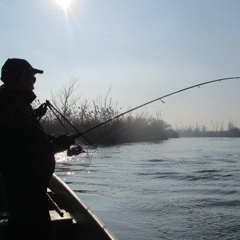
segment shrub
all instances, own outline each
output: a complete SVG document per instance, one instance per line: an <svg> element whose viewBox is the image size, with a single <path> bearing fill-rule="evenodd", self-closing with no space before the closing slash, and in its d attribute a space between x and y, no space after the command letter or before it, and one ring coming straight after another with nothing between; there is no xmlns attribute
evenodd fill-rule
<svg viewBox="0 0 240 240"><path fill-rule="evenodd" d="M52 101L57 109L64 117L54 115L52 111L48 111L46 115L42 120L42 125L47 133L57 135L67 133L77 133L67 122L67 118L81 133L108 120L120 114L119 110L117 108L117 103L114 108L112 100L109 96L110 88L105 98L98 97L98 100L93 100L91 105L86 99L79 103L80 97L72 99L72 95L76 88L76 79L70 82L68 87L64 87L63 90L58 93L57 96L52 94ZM170 130L170 125L165 122L157 115L157 117L149 117L143 114L139 116L133 116L130 114L126 114L95 129L83 135L92 143L111 144L134 142L153 141L160 141L168 138L168 131L173 136L177 136L171 128Z"/></svg>

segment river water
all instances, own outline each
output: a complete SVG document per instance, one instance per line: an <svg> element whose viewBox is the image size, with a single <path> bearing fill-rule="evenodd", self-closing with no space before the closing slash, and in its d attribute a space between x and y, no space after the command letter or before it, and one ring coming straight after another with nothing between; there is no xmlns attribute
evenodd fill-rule
<svg viewBox="0 0 240 240"><path fill-rule="evenodd" d="M90 151L88 155L84 154L73 158L67 158L63 155L58 156L56 172L97 215L118 238L123 240L190 239L207 239L211 240L218 239L240 239L240 138L179 138L156 143L140 143L98 148Z"/></svg>

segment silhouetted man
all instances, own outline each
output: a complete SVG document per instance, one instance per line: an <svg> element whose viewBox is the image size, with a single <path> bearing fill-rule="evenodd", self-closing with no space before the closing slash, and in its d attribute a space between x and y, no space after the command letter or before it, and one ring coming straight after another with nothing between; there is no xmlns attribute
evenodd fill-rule
<svg viewBox="0 0 240 240"><path fill-rule="evenodd" d="M43 71L32 67L26 60L20 59L8 59L2 67L1 78L4 84L0 89L0 170L3 178L7 193L9 217L7 239L44 240L51 238L51 223L48 208L48 202L46 194L48 183L54 171L55 165L54 154L61 151L68 149L70 145L74 143L71 137L63 135L50 140L41 127L37 118L45 114L46 110L42 105L37 111L32 110L31 103L36 97L33 91L36 79L35 74L42 74Z"/></svg>

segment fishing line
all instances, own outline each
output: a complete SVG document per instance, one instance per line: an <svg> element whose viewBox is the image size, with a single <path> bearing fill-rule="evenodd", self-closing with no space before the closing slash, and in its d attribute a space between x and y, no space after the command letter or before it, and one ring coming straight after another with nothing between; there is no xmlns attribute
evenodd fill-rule
<svg viewBox="0 0 240 240"><path fill-rule="evenodd" d="M97 145L98 145L105 140L109 138L115 134L119 132L130 125L131 124L133 123L128 123L124 125L120 128L114 131L110 134L103 138L94 144Z"/></svg>
<svg viewBox="0 0 240 240"><path fill-rule="evenodd" d="M60 117L66 122L75 130L79 133L81 134L81 133L66 117L61 114L61 112L53 106L50 102L51 101L46 100L45 105L45 107L49 107L53 114L59 122L60 124L64 129L66 133L71 134L69 130L67 129L65 125L60 118ZM68 157L72 157L80 154L81 153L85 153L86 157L90 159L91 158L89 153L87 148L87 151L85 147L84 150L80 145L75 142L75 144L69 147L69 148L67 151L67 155ZM92 147L93 145L86 137L82 136ZM91 160L90 161L91 163Z"/></svg>
<svg viewBox="0 0 240 240"><path fill-rule="evenodd" d="M96 143L94 144L96 145L100 145L98 144L105 140L109 138L115 134L119 132L125 128L133 124L133 122L131 122L124 124L124 125L113 132L100 140ZM137 117L139 118L143 117L144 113L144 112L139 116ZM126 134L127 133L123 134L126 135Z"/></svg>
<svg viewBox="0 0 240 240"><path fill-rule="evenodd" d="M54 115L57 119L58 121L61 125L65 131L65 132L70 134L70 133L67 129L66 127L61 120L57 115L55 111L54 111L52 106L49 101L46 101L45 105L46 103L46 106L48 106Z"/></svg>
<svg viewBox="0 0 240 240"><path fill-rule="evenodd" d="M51 104L49 100L46 100L46 106L48 106L51 110L55 116L58 120L65 130L65 131L69 133L69 132L66 128L65 126L57 115L56 113L58 113L72 128L77 132L79 133L77 134L82 134L67 118L61 114L61 112ZM85 137L81 135L92 147L94 145Z"/></svg>

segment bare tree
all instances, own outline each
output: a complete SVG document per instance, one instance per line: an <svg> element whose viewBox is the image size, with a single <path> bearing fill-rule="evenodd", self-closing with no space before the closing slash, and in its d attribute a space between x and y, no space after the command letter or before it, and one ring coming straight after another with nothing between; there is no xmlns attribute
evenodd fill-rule
<svg viewBox="0 0 240 240"><path fill-rule="evenodd" d="M52 101L53 103L57 109L61 112L63 116L68 117L72 117L70 116L74 113L73 110L77 105L78 100L83 96L81 95L77 97L73 96L73 94L77 89L79 86L77 85L78 79L74 78L72 78L67 86L63 86L58 92L57 95L54 95L51 91Z"/></svg>

